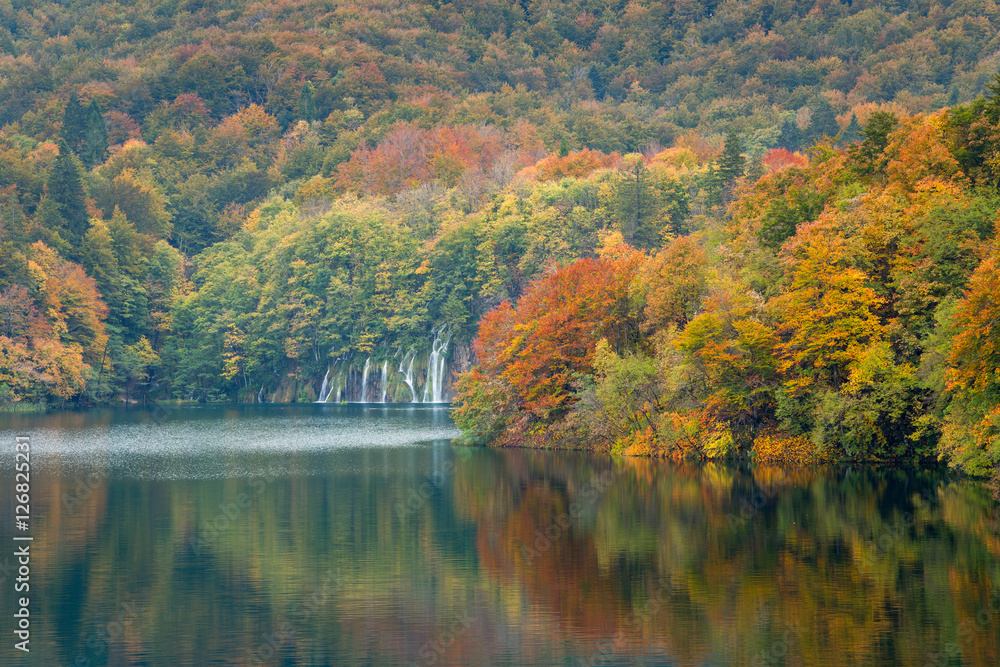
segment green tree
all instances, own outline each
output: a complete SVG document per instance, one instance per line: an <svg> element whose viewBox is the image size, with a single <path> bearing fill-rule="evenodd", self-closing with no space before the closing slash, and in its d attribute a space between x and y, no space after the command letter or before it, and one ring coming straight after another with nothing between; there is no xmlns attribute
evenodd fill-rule
<svg viewBox="0 0 1000 667"><path fill-rule="evenodd" d="M810 123L808 127L809 138L814 142L820 141L825 137L835 138L840 131L839 126L836 120L834 109L829 102L824 96L820 95L816 99L810 109L811 113Z"/></svg>
<svg viewBox="0 0 1000 667"><path fill-rule="evenodd" d="M848 152L854 163L856 171L862 176L869 177L878 174L883 174L888 163L886 151L889 141L889 136L898 123L897 117L890 112L877 111L872 113L861 133L862 141L848 148Z"/></svg>
<svg viewBox="0 0 1000 667"><path fill-rule="evenodd" d="M86 109L85 127L80 156L81 161L90 168L103 162L108 152L108 134L105 120L96 100L92 100Z"/></svg>
<svg viewBox="0 0 1000 667"><path fill-rule="evenodd" d="M301 88L298 109L298 118L311 122L316 119L315 89L312 83L307 81Z"/></svg>
<svg viewBox="0 0 1000 667"><path fill-rule="evenodd" d="M848 126L843 129L840 134L838 143L841 145L846 145L858 141L861 136L861 128L859 123L858 123L856 115L852 113Z"/></svg>
<svg viewBox="0 0 1000 667"><path fill-rule="evenodd" d="M86 195L80 173L80 164L72 154L66 142L60 138L59 145L59 154L56 158L45 186L46 195L55 206L55 210L61 223L61 229L56 230L71 246L75 253L80 248L89 226L89 218L86 205Z"/></svg>
<svg viewBox="0 0 1000 667"><path fill-rule="evenodd" d="M719 173L724 182L728 183L742 176L744 172L746 160L742 153L742 146L739 138L734 129L730 129L726 136L722 155L719 162Z"/></svg>
<svg viewBox="0 0 1000 667"><path fill-rule="evenodd" d="M777 143L777 147L792 151L798 150L801 145L803 140L801 131L795 121L794 115L784 121L781 126L780 133Z"/></svg>
<svg viewBox="0 0 1000 667"><path fill-rule="evenodd" d="M77 96L75 91L70 94L65 108L60 136L73 152L78 152L82 149L86 135L87 115Z"/></svg>
<svg viewBox="0 0 1000 667"><path fill-rule="evenodd" d="M635 247L647 249L659 246L661 241L660 231L656 224L657 203L656 192L652 186L650 173L641 155L631 154L623 157L622 165L613 183L612 206L625 242Z"/></svg>

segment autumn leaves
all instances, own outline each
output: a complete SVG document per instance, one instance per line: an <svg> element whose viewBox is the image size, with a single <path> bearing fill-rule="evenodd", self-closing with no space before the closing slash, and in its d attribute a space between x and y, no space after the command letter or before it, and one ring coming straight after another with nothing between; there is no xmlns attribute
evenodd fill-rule
<svg viewBox="0 0 1000 667"><path fill-rule="evenodd" d="M996 194L965 179L954 157L947 113L877 123L884 154L874 168L861 151L818 146L807 162L801 158L766 161L772 170L755 184L744 183L724 222L707 221L694 235L676 237L658 252L643 255L622 246L613 261L603 256L560 267L531 283L517 304L507 303L485 317L477 343L482 366L463 380L458 422L472 435L511 444L564 444L629 453L676 456L713 456L752 451L771 460L803 461L841 459L896 460L942 456L972 472L988 473L1000 462L1000 342L996 241L990 241ZM480 430L481 416L489 413L489 428Z"/></svg>

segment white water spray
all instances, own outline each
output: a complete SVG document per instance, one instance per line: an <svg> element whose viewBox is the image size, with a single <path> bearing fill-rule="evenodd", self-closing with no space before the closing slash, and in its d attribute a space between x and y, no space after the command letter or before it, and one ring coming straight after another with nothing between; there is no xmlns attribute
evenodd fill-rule
<svg viewBox="0 0 1000 667"><path fill-rule="evenodd" d="M368 357L364 366L362 383L360 402L363 403L367 403L366 387L370 368L370 363L371 359Z"/></svg>
<svg viewBox="0 0 1000 667"><path fill-rule="evenodd" d="M387 367L388 361L384 360L381 376L381 384L382 388L381 395L381 402L384 403L386 402L387 392Z"/></svg>
<svg viewBox="0 0 1000 667"><path fill-rule="evenodd" d="M330 368L328 367L321 386L318 398L317 403L325 403L329 395L329 382Z"/></svg>
<svg viewBox="0 0 1000 667"><path fill-rule="evenodd" d="M437 403L446 402L443 387L446 362L445 358L451 335L450 331L444 330L435 331L435 337L432 343L431 351L428 362L427 379L424 389L423 402L432 402Z"/></svg>
<svg viewBox="0 0 1000 667"><path fill-rule="evenodd" d="M410 390L411 392L411 402L418 403L417 395L414 387L413 366L416 351L410 350L400 363L399 368L399 372L404 374L404 381ZM409 358L408 365L404 373L403 366Z"/></svg>

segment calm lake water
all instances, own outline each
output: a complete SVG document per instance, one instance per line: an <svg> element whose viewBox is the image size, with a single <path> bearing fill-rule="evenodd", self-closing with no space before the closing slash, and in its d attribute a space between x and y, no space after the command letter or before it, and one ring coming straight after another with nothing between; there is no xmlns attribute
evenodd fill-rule
<svg viewBox="0 0 1000 667"><path fill-rule="evenodd" d="M14 561L13 437L29 433L32 446L31 655L14 651L14 569L3 570L0 665L712 665L1000 665L1000 511L990 488L937 471L842 468L784 470L599 457L576 453L453 448L456 431L443 407L269 406L172 408L158 413L107 410L37 415L0 415L3 508L0 568Z"/></svg>

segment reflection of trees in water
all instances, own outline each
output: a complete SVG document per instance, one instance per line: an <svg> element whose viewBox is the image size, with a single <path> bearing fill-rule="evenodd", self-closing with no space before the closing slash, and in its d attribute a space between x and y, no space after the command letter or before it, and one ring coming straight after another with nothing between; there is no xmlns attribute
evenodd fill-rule
<svg viewBox="0 0 1000 667"><path fill-rule="evenodd" d="M200 664L205 656L229 656L238 661L277 635L275 655L288 664L401 663L448 644L435 664L487 664L501 659L556 664L590 652L600 659L622 649L669 655L683 662L739 664L925 664L930 654L960 649L966 664L1000 664L1000 599L990 597L990 581L1000 582L1000 518L988 487L931 473L856 470L748 468L713 464L673 464L647 459L612 459L571 452L490 449L445 459L430 449L409 451L379 472L383 454L359 454L357 467L325 475L276 479L197 553L188 540L251 484L249 478L213 482L125 480L89 485L72 512L56 506L63 493L74 490L75 471L47 471L33 487L38 528L38 603L49 619L38 630L40 657L53 664L72 664L96 629L114 619L122 602L134 602L138 610L118 640L108 643L108 664L127 664L167 655L178 664ZM430 477L406 470L440 470L446 460L455 468L404 521L395 509ZM335 585L316 598L328 573L336 573ZM296 632L280 636L284 623Z"/></svg>
<svg viewBox="0 0 1000 667"><path fill-rule="evenodd" d="M492 577L513 578L524 586L532 603L559 618L557 631L594 637L618 637L617 646L654 648L682 660L704 661L722 655L730 663L776 660L787 650L791 664L859 664L873 661L920 666L947 646L971 664L1000 663L1000 522L989 490L973 482L949 480L938 474L886 470L742 468L713 465L678 465L637 458L613 463L561 453L507 451L491 456L488 465L459 468L455 502L476 522L479 559ZM591 509L571 519L564 528L560 522L594 478L608 465L614 466L614 478Z"/></svg>

